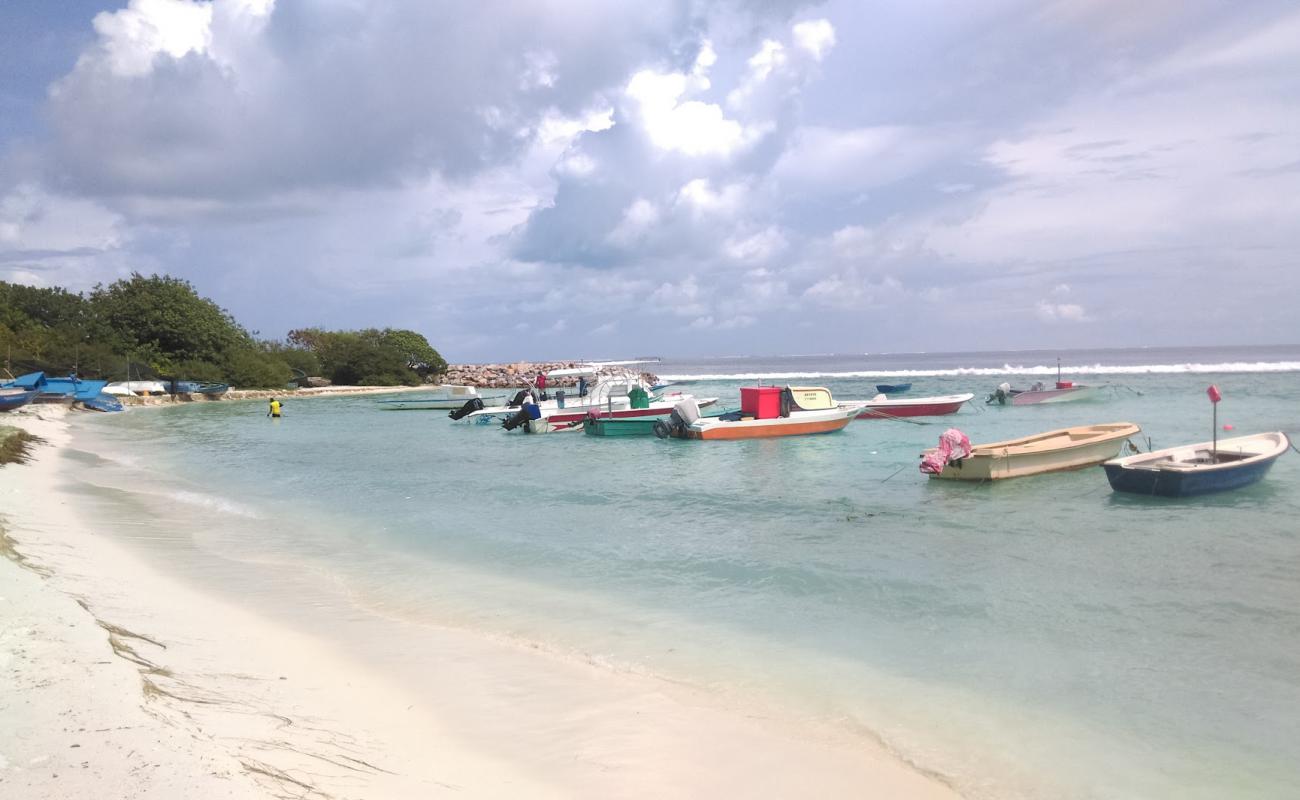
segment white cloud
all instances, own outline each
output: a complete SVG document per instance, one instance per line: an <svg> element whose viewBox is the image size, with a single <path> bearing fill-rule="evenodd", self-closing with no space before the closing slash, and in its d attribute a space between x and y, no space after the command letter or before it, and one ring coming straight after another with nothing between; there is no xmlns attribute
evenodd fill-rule
<svg viewBox="0 0 1300 800"><path fill-rule="evenodd" d="M745 186L738 183L725 186L719 191L714 190L709 179L697 178L686 183L678 191L676 200L677 204L686 206L698 215L710 214L728 217L734 217L743 205L745 197Z"/></svg>
<svg viewBox="0 0 1300 800"><path fill-rule="evenodd" d="M621 246L631 246L642 240L660 222L661 213L656 205L649 200L640 197L626 209L620 223L607 237L611 243Z"/></svg>
<svg viewBox="0 0 1300 800"><path fill-rule="evenodd" d="M818 19L801 22L794 25L792 29L794 40L797 46L809 53L815 60L820 61L836 43L835 29L828 19Z"/></svg>
<svg viewBox="0 0 1300 800"><path fill-rule="evenodd" d="M682 100L699 78L677 73L660 73L653 70L643 70L633 75L624 93L636 103L637 117L650 140L661 150L674 151L690 156L727 156L746 145L753 137L738 121L727 118L720 106L695 100Z"/></svg>
<svg viewBox="0 0 1300 800"><path fill-rule="evenodd" d="M771 226L751 235L743 237L730 237L724 244L724 251L729 258L742 263L758 263L767 261L784 250L788 244L786 238L777 227Z"/></svg>
<svg viewBox="0 0 1300 800"><path fill-rule="evenodd" d="M93 26L100 36L104 56L113 73L120 76L140 76L151 71L155 57L163 54L178 59L191 52L204 53L211 45L212 4L187 0L132 0L126 8L113 12L102 12L94 17Z"/></svg>
<svg viewBox="0 0 1300 800"><path fill-rule="evenodd" d="M1091 319L1081 305L1070 303L1051 303L1047 301L1040 301L1034 309L1039 319L1048 322L1085 322Z"/></svg>

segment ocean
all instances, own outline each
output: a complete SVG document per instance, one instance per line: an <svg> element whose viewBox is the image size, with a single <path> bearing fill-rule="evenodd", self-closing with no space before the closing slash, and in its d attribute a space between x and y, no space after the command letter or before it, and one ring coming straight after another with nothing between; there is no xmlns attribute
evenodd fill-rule
<svg viewBox="0 0 1300 800"><path fill-rule="evenodd" d="M1100 468L980 485L929 481L917 471L918 454L954 426L980 443L1076 424L1128 421L1142 425L1142 449L1207 440L1211 433L1210 382L1223 392L1217 421L1234 435L1275 430L1300 433L1300 346L982 353L817 355L664 360L652 369L684 391L736 404L739 387L753 382L825 385L842 399L871 397L878 382L912 381L911 396L974 392L977 399L955 416L915 421L857 421L842 433L780 440L717 442L522 434L449 421L444 412L381 412L372 396L287 401L283 420L267 420L263 401L198 404L78 417L75 446L66 452L68 488L97 530L266 613L342 638L373 619L459 627L600 665L698 687L729 706L836 727L875 741L975 798L1278 798L1295 796L1300 771L1300 455L1285 454L1262 483L1230 494L1178 501L1112 494ZM985 406L982 398L999 383L1053 379L1059 355L1066 378L1105 387L1098 401L1016 408ZM346 599L350 633L336 632L299 590L316 585Z"/></svg>

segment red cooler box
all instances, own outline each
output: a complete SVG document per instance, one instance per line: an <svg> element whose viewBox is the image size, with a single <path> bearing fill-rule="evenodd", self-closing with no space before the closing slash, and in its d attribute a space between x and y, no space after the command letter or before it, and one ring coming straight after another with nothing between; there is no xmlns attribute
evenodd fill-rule
<svg viewBox="0 0 1300 800"><path fill-rule="evenodd" d="M744 387L740 389L742 414L746 416L752 416L757 419L774 419L780 417L780 397L783 389L777 387Z"/></svg>

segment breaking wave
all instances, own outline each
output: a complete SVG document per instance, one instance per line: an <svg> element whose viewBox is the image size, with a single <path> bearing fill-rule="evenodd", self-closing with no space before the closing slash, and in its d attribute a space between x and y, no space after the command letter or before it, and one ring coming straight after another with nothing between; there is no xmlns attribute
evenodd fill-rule
<svg viewBox="0 0 1300 800"><path fill-rule="evenodd" d="M1000 367L964 367L948 369L888 369L834 372L830 371L785 371L714 374L660 374L660 381L725 381L821 378L876 378L966 376L1018 376L1057 375L1057 365L1015 366L1005 364ZM1061 365L1060 370L1063 375L1197 374L1240 373L1267 373L1300 372L1300 361L1281 362L1253 362L1199 363L1137 365Z"/></svg>

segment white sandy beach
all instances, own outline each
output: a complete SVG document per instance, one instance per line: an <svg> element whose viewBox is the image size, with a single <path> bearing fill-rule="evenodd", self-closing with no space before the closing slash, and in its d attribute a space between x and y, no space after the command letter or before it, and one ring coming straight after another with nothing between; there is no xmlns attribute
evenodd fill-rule
<svg viewBox="0 0 1300 800"><path fill-rule="evenodd" d="M865 739L724 706L709 694L645 676L629 675L466 631L393 621L382 649L405 659L401 670L378 670L364 647L353 650L285 625L285 616L259 613L256 597L235 601L165 574L165 546L151 559L98 532L60 485L60 453L73 436L61 410L39 407L4 418L48 440L29 464L0 467L0 522L13 545L0 565L0 796L7 798L168 798L319 797L344 798L503 797L829 797L940 798L957 796L950 789Z"/></svg>

